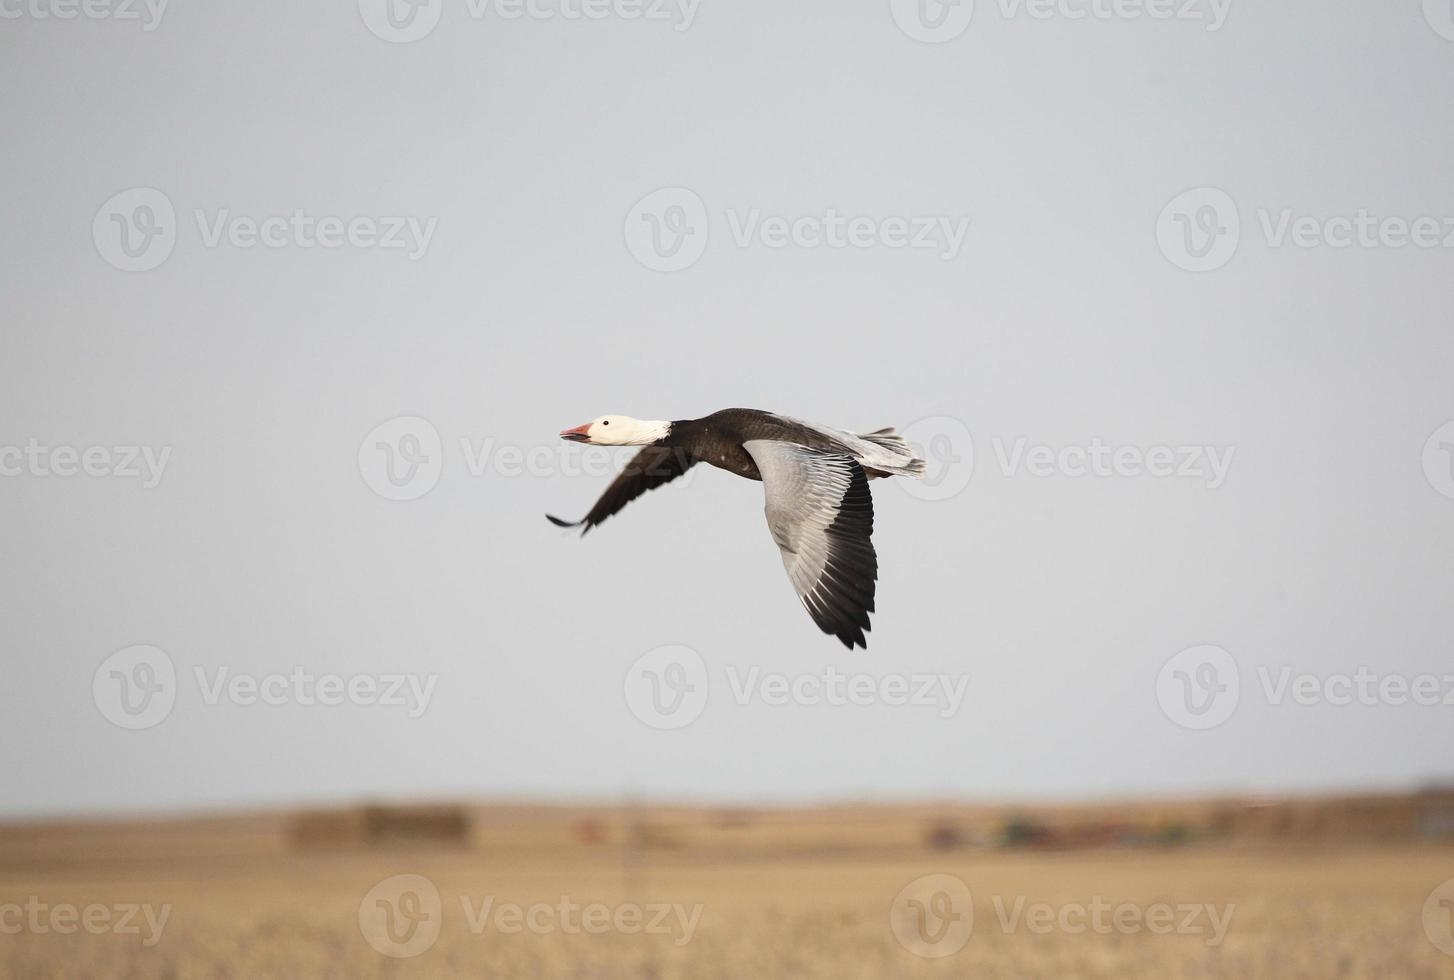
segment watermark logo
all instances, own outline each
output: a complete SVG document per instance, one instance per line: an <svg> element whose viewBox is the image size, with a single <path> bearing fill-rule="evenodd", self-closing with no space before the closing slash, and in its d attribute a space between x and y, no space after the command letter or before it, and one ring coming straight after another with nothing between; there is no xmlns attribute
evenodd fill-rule
<svg viewBox="0 0 1454 980"><path fill-rule="evenodd" d="M442 926L442 904L439 891L430 879L416 873L393 876L378 883L365 895L358 908L358 924L363 937L378 953L394 958L407 958L417 956L431 948L437 940Z"/></svg>
<svg viewBox="0 0 1454 980"><path fill-rule="evenodd" d="M1221 488L1228 478L1237 447L1208 444L1158 444L1146 446L1108 441L1097 435L1088 441L1054 445L1033 440L1023 435L1010 439L997 435L989 439L993 453L983 458L993 461L1003 478L1102 478L1195 481L1212 491ZM938 416L917 421L902 433L918 457L926 461L923 479L895 481L905 492L917 498L934 501L950 499L965 490L972 478L976 468L975 443L964 423L952 417Z"/></svg>
<svg viewBox="0 0 1454 980"><path fill-rule="evenodd" d="M1208 33L1217 33L1226 23L1232 0L996 0L996 6L1001 16L1008 20L1024 17L1039 21L1059 20L1072 21L1175 21L1203 24Z"/></svg>
<svg viewBox="0 0 1454 980"><path fill-rule="evenodd" d="M622 452L620 447L577 445L550 436L547 441L528 445L503 441L492 436L458 435L444 439L428 419L404 415L376 426L358 444L359 469L365 485L385 499L399 501L419 500L436 486L446 472L474 479L499 478L565 478L613 479L633 463L638 456L634 451ZM673 487L687 487L698 477L703 468L691 468L672 482ZM668 473L676 461L663 461L661 473ZM4 447L0 447L0 475L4 475Z"/></svg>
<svg viewBox="0 0 1454 980"><path fill-rule="evenodd" d="M920 877L906 885L893 900L889 911L890 927L900 946L917 956L933 959L951 956L960 951L972 936L974 919L971 893L964 881L953 875L940 873Z"/></svg>
<svg viewBox="0 0 1454 980"><path fill-rule="evenodd" d="M996 0L984 6L1007 22L1025 19L1038 22L1053 21L1127 21L1174 21L1204 25L1206 32L1217 33L1226 24L1232 0ZM964 34L974 15L974 0L889 0L894 21L902 32L913 40L929 43L943 43Z"/></svg>
<svg viewBox="0 0 1454 980"><path fill-rule="evenodd" d="M907 427L901 434L914 450L916 456L926 462L925 473L921 479L901 479L894 482L905 492L918 500L941 501L951 499L966 489L973 476L975 463L973 439L967 427L961 420L946 416L934 416L918 420Z"/></svg>
<svg viewBox="0 0 1454 980"><path fill-rule="evenodd" d="M170 0L0 0L0 20L16 20L27 17L40 21L51 20L70 21L81 17L94 21L140 22L143 32L152 32L159 26Z"/></svg>
<svg viewBox="0 0 1454 980"><path fill-rule="evenodd" d="M1255 210L1255 227L1268 249L1399 250L1410 248L1423 250L1454 249L1454 215L1418 215L1411 217L1375 213L1366 208L1326 216L1303 213L1291 207L1276 208L1260 207ZM1234 200L1223 190L1206 187L1185 192L1167 205L1157 220L1157 241L1164 256L1178 267L1191 272L1211 272L1227 265L1238 250L1242 231L1240 211Z"/></svg>
<svg viewBox="0 0 1454 980"><path fill-rule="evenodd" d="M597 936L607 934L669 936L678 948L692 941L705 907L701 904L627 902L613 905L597 902L582 904L565 894L554 902L538 902L528 905L501 900L493 894L475 896L459 895L460 908L466 931L476 937L556 934ZM365 895L358 908L359 929L370 946L385 956L402 959L418 956L435 945L443 928L443 905L438 888L429 878L415 874L402 874L380 881Z"/></svg>
<svg viewBox="0 0 1454 980"><path fill-rule="evenodd" d="M516 935L526 932L536 935L558 933L568 935L602 935L612 931L625 935L672 936L674 946L686 946L693 938L704 908L700 903L688 906L680 903L625 903L614 906L598 903L581 905L564 895L554 904L540 902L525 906L511 902L499 902L494 895L481 896L477 904L469 895L460 897L462 909L469 931L476 936L491 930L502 935Z"/></svg>
<svg viewBox="0 0 1454 980"><path fill-rule="evenodd" d="M974 13L974 0L890 0L891 14L898 28L907 36L916 41L933 44L943 43L959 37L971 24Z"/></svg>
<svg viewBox="0 0 1454 980"><path fill-rule="evenodd" d="M414 416L400 416L378 425L365 436L358 447L358 467L364 483L383 499L400 502L416 500L428 493L438 484L443 466L443 451L439 432L428 420Z"/></svg>
<svg viewBox="0 0 1454 980"><path fill-rule="evenodd" d="M989 898L995 914L991 923L1007 936L1023 931L1040 937L1056 933L1072 936L1095 935L1194 935L1203 937L1207 946L1216 948L1224 942L1237 906L1187 902L1157 902L1145 905L1129 902L1115 902L1097 894L1088 902L1052 902L1031 900L1030 896L996 894ZM918 878L901 890L890 907L890 926L900 946L924 958L943 958L959 952L970 939L975 925L971 893L965 883L956 876L939 873Z"/></svg>
<svg viewBox="0 0 1454 980"><path fill-rule="evenodd" d="M55 934L68 935L81 931L91 935L139 936L142 947L153 947L161 940L172 910L171 903L161 905L126 903L107 905L96 903L79 906L70 902L50 903L41 900L39 896L31 895L23 905L17 902L0 904L0 935L16 935L24 932L39 935Z"/></svg>
<svg viewBox="0 0 1454 980"><path fill-rule="evenodd" d="M1422 6L1425 19L1433 30L1440 36L1449 41L1454 41L1454 0L1423 0Z"/></svg>
<svg viewBox="0 0 1454 980"><path fill-rule="evenodd" d="M92 693L94 702L102 715L115 726L130 730L140 730L154 727L166 719L174 707L178 688L175 667L169 655L158 647L147 645L134 645L115 652L104 660L93 675Z"/></svg>
<svg viewBox="0 0 1454 980"><path fill-rule="evenodd" d="M627 247L634 258L646 268L660 272L677 272L693 266L704 254L709 237L710 222L705 202L695 192L683 187L666 187L648 194L635 204L627 216L623 231Z"/></svg>
<svg viewBox="0 0 1454 980"><path fill-rule="evenodd" d="M391 43L402 44L419 40L429 35L440 21L443 8L443 0L358 0L359 12L366 27L376 36Z"/></svg>
<svg viewBox="0 0 1454 980"><path fill-rule="evenodd" d="M890 674L843 673L830 664L820 673L788 674L764 671L756 664L743 671L733 664L727 671L730 691L736 704L744 706L756 701L768 706L796 705L800 706L863 707L875 706L935 708L940 718L948 719L957 714L965 699L970 678L967 674Z"/></svg>
<svg viewBox="0 0 1454 980"><path fill-rule="evenodd" d="M1227 651L1214 645L1200 645L1182 651L1169 659L1160 670L1156 683L1156 697L1165 716L1182 727L1193 730L1209 730L1226 722L1236 710L1240 697L1240 672L1235 661Z"/></svg>
<svg viewBox="0 0 1454 980"><path fill-rule="evenodd" d="M193 214L203 246L208 249L219 249L224 243L239 250L250 250L260 247L273 250L289 248L336 250L344 248L363 250L405 251L408 261L418 261L426 255L438 226L438 217L421 218L413 215L355 216L313 215L302 209L295 209L289 214L274 214L261 217L234 214L229 208L220 208L209 215L205 209L194 209Z"/></svg>
<svg viewBox="0 0 1454 980"><path fill-rule="evenodd" d="M233 672L226 666L218 667L209 679L206 669L194 667L194 676L204 704L215 707L224 700L235 706L247 707L260 704L274 707L293 704L305 707L351 705L363 707L403 708L408 719L417 719L426 712L437 686L438 674L363 673L346 676L332 673L313 674L301 666L295 666L290 673L250 674Z"/></svg>
<svg viewBox="0 0 1454 980"><path fill-rule="evenodd" d="M726 208L724 214L732 242L738 249L747 249L755 244L773 250L792 248L811 250L826 248L833 250L883 248L891 250L911 249L930 252L943 261L952 261L962 250L971 222L969 217L941 215L894 215L882 218L846 215L831 207L822 212L787 215L766 214L761 208L738 209Z"/></svg>
<svg viewBox="0 0 1454 980"><path fill-rule="evenodd" d="M93 220L92 233L93 241L101 257L112 266L125 272L144 272L157 268L171 256L177 242L178 226L174 207L169 197L161 191L148 187L138 187L122 191L107 200L98 210Z"/></svg>
<svg viewBox="0 0 1454 980"><path fill-rule="evenodd" d="M1211 445L1155 445L1146 447L1130 444L1113 444L1095 436L1087 445L1071 444L1057 447L1033 442L1022 436L1009 443L997 436L991 441L1002 475L1008 478L1024 474L1037 478L1064 477L1074 479L1087 477L1136 479L1140 478L1197 480L1210 490L1219 489L1226 481L1236 448Z"/></svg>
<svg viewBox="0 0 1454 980"><path fill-rule="evenodd" d="M1214 187L1201 187L1182 192L1161 210L1156 227L1157 242L1163 255L1174 265L1186 271L1198 273L1220 269L1231 261L1237 250L1241 234L1240 215L1235 202L1227 192Z"/></svg>
<svg viewBox="0 0 1454 980"><path fill-rule="evenodd" d="M298 207L289 213L258 216L236 214L226 207L211 211L197 207L191 211L202 247L211 251L225 246L244 251L259 248L277 250L286 248L336 250L341 249L403 251L410 261L419 261L426 255L438 226L438 218L409 215L358 215L350 217L311 214ZM132 188L113 196L96 212L92 227L93 242L104 261L125 272L145 272L157 268L171 256L178 242L180 227L174 205L167 195L153 188Z"/></svg>
<svg viewBox="0 0 1454 980"><path fill-rule="evenodd" d="M957 714L964 703L970 680L967 674L846 673L830 664L817 671L793 674L764 670L759 664L742 667L733 663L725 669L725 685L720 688L736 706L827 708L909 708L934 710L940 718L948 719ZM676 645L654 649L636 660L627 671L624 688L627 705L637 718L651 727L664 730L682 728L696 720L706 708L714 681L702 657L689 647Z"/></svg>
<svg viewBox="0 0 1454 980"><path fill-rule="evenodd" d="M769 249L836 250L877 248L931 252L944 262L955 259L963 248L970 225L969 217L940 215L893 215L881 218L846 214L831 206L820 213L771 214L758 207L742 209L730 207L722 210L721 225L728 230L731 244L741 250L757 247ZM686 187L666 187L646 195L629 210L623 230L628 251L643 266L657 272L678 272L695 264L703 255L711 235L712 217L702 197Z"/></svg>
<svg viewBox="0 0 1454 980"><path fill-rule="evenodd" d="M193 667L193 678L203 705L214 708L224 702L238 707L298 705L304 707L346 705L403 709L409 720L425 715L437 687L438 674L362 673L345 676L333 673L316 674L298 665L289 672L264 674L236 673L224 665L210 672L202 666ZM154 727L171 715L182 685L169 654L154 646L140 645L122 649L105 659L93 676L92 695L103 717L122 728L136 730Z"/></svg>
<svg viewBox="0 0 1454 980"><path fill-rule="evenodd" d="M1351 672L1301 673L1288 664L1258 663L1254 672L1257 683L1247 687L1272 708L1325 706L1400 707L1454 707L1454 673L1409 674L1380 671L1363 664ZM1189 729L1209 729L1224 723L1233 713L1241 700L1241 668L1224 649L1214 646L1199 646L1185 650L1170 659L1158 673L1156 691L1163 713L1176 724Z"/></svg>
<svg viewBox="0 0 1454 980"><path fill-rule="evenodd" d="M1029 900L1024 894L1011 897L996 895L991 898L997 924L1006 936L1022 930L1035 935L1062 934L1076 936L1091 933L1099 935L1202 935L1208 948L1220 946L1224 940L1236 910L1235 904L1220 906L1208 903L1154 903L1144 906L1129 902L1115 903L1097 894L1088 902L1053 903Z"/></svg>
<svg viewBox="0 0 1454 980"><path fill-rule="evenodd" d="M1454 956L1454 878L1450 878L1434 889L1427 898L1422 908L1422 921L1425 934L1429 941L1445 955Z"/></svg>
<svg viewBox="0 0 1454 980"><path fill-rule="evenodd" d="M526 20L602 21L607 20L671 22L677 32L688 30L695 20L701 0L465 0L464 11L471 20L480 21L489 17L504 23ZM359 0L359 10L364 23L375 36L391 43L402 44L420 40L433 32L442 18L443 0Z"/></svg>
<svg viewBox="0 0 1454 980"><path fill-rule="evenodd" d="M678 644L658 647L637 658L628 669L624 682L625 700L632 713L646 725L659 730L670 730L682 728L694 722L706 708L710 689L710 682L706 665L701 655L688 646Z"/></svg>
<svg viewBox="0 0 1454 980"><path fill-rule="evenodd" d="M1443 496L1454 499L1454 419L1434 431L1426 441L1422 454L1422 464L1425 477L1433 488Z"/></svg>

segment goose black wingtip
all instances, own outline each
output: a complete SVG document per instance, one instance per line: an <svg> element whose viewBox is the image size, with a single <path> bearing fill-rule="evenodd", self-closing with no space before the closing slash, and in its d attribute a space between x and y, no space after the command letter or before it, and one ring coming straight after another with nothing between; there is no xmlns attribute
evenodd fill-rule
<svg viewBox="0 0 1454 980"><path fill-rule="evenodd" d="M572 529L578 527L582 527L581 534L582 538L591 529L592 525L585 519L572 522L561 519L552 515L546 514L547 520L551 522L555 526L566 529Z"/></svg>

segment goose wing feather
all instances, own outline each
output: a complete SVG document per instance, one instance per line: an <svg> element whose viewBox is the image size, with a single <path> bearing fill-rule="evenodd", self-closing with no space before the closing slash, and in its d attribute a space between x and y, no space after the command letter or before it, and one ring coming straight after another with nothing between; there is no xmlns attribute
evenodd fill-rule
<svg viewBox="0 0 1454 980"><path fill-rule="evenodd" d="M872 499L864 469L852 456L776 440L749 440L742 444L760 469L765 489L765 513L770 532L779 547L785 570L804 607L822 631L835 636L847 647L866 646L865 632L870 629L869 613L873 611L878 562L871 538L873 527Z"/></svg>

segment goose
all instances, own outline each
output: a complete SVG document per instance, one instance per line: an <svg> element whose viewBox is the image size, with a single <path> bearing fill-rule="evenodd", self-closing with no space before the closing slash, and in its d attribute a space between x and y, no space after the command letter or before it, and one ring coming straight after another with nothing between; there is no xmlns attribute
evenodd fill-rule
<svg viewBox="0 0 1454 980"><path fill-rule="evenodd" d="M873 506L867 480L895 476L923 478L925 463L893 428L858 434L760 410L736 408L720 411L696 420L644 421L622 415L606 415L560 433L561 439L594 445L645 447L630 460L583 519L571 522L547 514L547 519L560 528L583 527L582 536L646 492L666 484L700 461L764 485L766 519L789 579L807 612L823 632L837 637L849 650L867 645L864 633L870 629L878 567L872 540Z"/></svg>

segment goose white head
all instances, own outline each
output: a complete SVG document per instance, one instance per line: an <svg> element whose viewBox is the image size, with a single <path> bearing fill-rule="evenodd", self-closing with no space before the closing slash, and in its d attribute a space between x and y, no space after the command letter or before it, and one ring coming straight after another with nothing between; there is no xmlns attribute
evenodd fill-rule
<svg viewBox="0 0 1454 980"><path fill-rule="evenodd" d="M580 426L562 431L559 436L566 440L606 446L636 446L652 444L666 437L672 427L668 421L644 421L621 415L606 415Z"/></svg>

